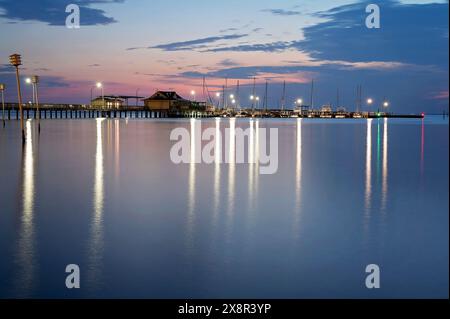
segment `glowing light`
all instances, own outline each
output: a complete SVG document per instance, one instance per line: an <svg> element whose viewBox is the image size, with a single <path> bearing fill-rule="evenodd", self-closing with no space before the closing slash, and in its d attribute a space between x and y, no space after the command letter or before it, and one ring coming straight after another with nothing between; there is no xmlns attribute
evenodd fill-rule
<svg viewBox="0 0 450 319"><path fill-rule="evenodd" d="M218 92L216 94L217 99L218 98L222 95Z"/></svg>
<svg viewBox="0 0 450 319"><path fill-rule="evenodd" d="M234 99L234 95L232 93L230 96L230 99Z"/></svg>
<svg viewBox="0 0 450 319"><path fill-rule="evenodd" d="M102 88L103 86L104 85L100 82L97 82L96 85L97 88Z"/></svg>
<svg viewBox="0 0 450 319"><path fill-rule="evenodd" d="M255 99L254 95L251 95L250 98L250 100L254 100Z"/></svg>
<svg viewBox="0 0 450 319"><path fill-rule="evenodd" d="M385 101L383 104L383 105L385 108L389 107L389 102Z"/></svg>
<svg viewBox="0 0 450 319"><path fill-rule="evenodd" d="M373 102L374 102L372 98L369 98L367 101L367 103L370 104L368 105L373 104Z"/></svg>
<svg viewBox="0 0 450 319"><path fill-rule="evenodd" d="M297 99L297 104L301 105L303 102L303 100L301 99Z"/></svg>
<svg viewBox="0 0 450 319"><path fill-rule="evenodd" d="M31 84L31 78L26 78L25 81L27 84Z"/></svg>

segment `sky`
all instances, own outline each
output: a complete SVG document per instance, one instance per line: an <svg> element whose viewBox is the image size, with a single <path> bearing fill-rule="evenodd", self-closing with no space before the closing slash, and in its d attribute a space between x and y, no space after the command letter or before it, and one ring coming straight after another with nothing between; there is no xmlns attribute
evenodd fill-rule
<svg viewBox="0 0 450 319"><path fill-rule="evenodd" d="M89 103L91 89L98 81L103 82L106 95L133 95L150 96L157 90L174 90L186 98L191 98L191 91L196 90L196 99L203 100L202 82L204 76L212 97L227 83L227 95L236 93L237 82L240 82L239 99L241 105L250 105L249 98L253 90L253 78L256 78L256 95L264 98L266 80L268 84L268 103L271 108L280 108L284 82L286 82L286 105L291 108L299 97L309 104L311 81L315 82L315 106L332 103L336 107L338 89L340 104L350 110L355 108L357 85L362 84L364 98L374 98L374 107L380 106L385 99L389 101L391 111L406 113L441 113L448 110L449 99L448 54L448 1L387 0L383 1L318 0L226 0L151 0L0 0L0 83L7 84L6 101L18 101L13 70L8 64L8 55L19 52L23 58L22 78L35 74L41 77L40 100L45 103ZM368 29L365 24L368 3L380 5L381 27L377 29ZM67 14L64 9L71 3L79 5L81 28L70 29L65 26ZM31 100L31 87L24 84L24 100ZM93 89L94 95L100 94L99 90Z"/></svg>

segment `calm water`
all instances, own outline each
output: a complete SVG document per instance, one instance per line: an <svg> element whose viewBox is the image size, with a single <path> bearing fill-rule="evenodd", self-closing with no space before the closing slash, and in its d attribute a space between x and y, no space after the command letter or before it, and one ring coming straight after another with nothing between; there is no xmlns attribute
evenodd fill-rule
<svg viewBox="0 0 450 319"><path fill-rule="evenodd" d="M26 122L27 143L22 149L17 121L11 121L0 133L0 297L28 297L215 298L309 298L448 297L449 185L448 120L438 117L421 120L261 120L252 122L254 127L279 128L279 169L275 175L260 175L256 164L205 165L199 164L174 165L170 160L170 131L177 127L191 128L190 120L43 120L41 135L37 134L35 122ZM374 291L365 288L365 266L373 263L381 266L381 289ZM81 267L81 290L65 289L65 266L74 263ZM201 121L202 128L219 126L221 130L230 126L230 119ZM235 120L236 127L248 128L250 120Z"/></svg>

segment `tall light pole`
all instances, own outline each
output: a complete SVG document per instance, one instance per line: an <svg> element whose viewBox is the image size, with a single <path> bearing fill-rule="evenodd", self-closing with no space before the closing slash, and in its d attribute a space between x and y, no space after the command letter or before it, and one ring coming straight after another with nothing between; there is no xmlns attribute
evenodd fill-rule
<svg viewBox="0 0 450 319"><path fill-rule="evenodd" d="M370 112L370 108L374 102L375 101L371 98L368 98L367 101L367 103L369 107L369 114Z"/></svg>
<svg viewBox="0 0 450 319"><path fill-rule="evenodd" d="M5 108L4 95L4 91L6 87L5 84L0 83L0 89L2 96L2 113L3 127L5 127Z"/></svg>
<svg viewBox="0 0 450 319"><path fill-rule="evenodd" d="M93 96L93 90L95 87L96 86L92 86L90 90L90 98L91 96L90 100L90 104L91 110L92 108L93 104L92 106Z"/></svg>
<svg viewBox="0 0 450 319"><path fill-rule="evenodd" d="M36 105L37 116L38 124L38 133L40 133L40 110L38 93L38 89L39 77L35 75L31 77L31 83L32 81L34 95L33 99Z"/></svg>
<svg viewBox="0 0 450 319"><path fill-rule="evenodd" d="M19 70L19 66L22 65L21 56L18 54L14 54L9 57L9 58L11 65L15 66L16 73L16 77L18 92L19 111L20 113L20 125L22 133L22 142L25 143L25 136L23 118L22 98L21 91L20 81Z"/></svg>
<svg viewBox="0 0 450 319"><path fill-rule="evenodd" d="M139 103L138 102L138 94L140 90L140 89L139 87L136 91L136 105L137 107Z"/></svg>
<svg viewBox="0 0 450 319"><path fill-rule="evenodd" d="M232 104L233 109L234 107L236 102L235 97L235 95L234 94L230 94L230 96L229 97Z"/></svg>
<svg viewBox="0 0 450 319"><path fill-rule="evenodd" d="M222 93L218 92L216 94L217 102L217 106L219 110L220 108L220 100L221 94Z"/></svg>
<svg viewBox="0 0 450 319"><path fill-rule="evenodd" d="M30 79L29 77L25 79L25 83L29 85L32 85L32 103L33 105L35 102L35 88L33 84L32 84L31 77Z"/></svg>
<svg viewBox="0 0 450 319"><path fill-rule="evenodd" d="M102 99L103 109L105 109L105 104L104 91L103 84L101 82L97 82L96 87L100 89L101 89Z"/></svg>
<svg viewBox="0 0 450 319"><path fill-rule="evenodd" d="M390 103L385 99L384 98L383 107L385 111L385 116L387 113L387 111L390 105Z"/></svg>

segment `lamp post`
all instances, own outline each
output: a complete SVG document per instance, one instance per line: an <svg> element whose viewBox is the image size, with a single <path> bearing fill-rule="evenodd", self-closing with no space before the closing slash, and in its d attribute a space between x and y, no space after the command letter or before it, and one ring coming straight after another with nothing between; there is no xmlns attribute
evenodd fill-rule
<svg viewBox="0 0 450 319"><path fill-rule="evenodd" d="M96 87L100 89L101 89L102 99L103 109L105 109L105 104L104 91L103 84L101 82L97 82Z"/></svg>
<svg viewBox="0 0 450 319"><path fill-rule="evenodd" d="M92 108L93 104L92 106L93 96L93 90L95 87L96 86L92 86L90 90L90 106L92 110Z"/></svg>
<svg viewBox="0 0 450 319"><path fill-rule="evenodd" d="M251 106L253 112L254 110L254 105L255 97L256 96L252 95L251 94L250 99L252 103L252 108Z"/></svg>
<svg viewBox="0 0 450 319"><path fill-rule="evenodd" d="M235 97L235 95L234 94L230 94L229 96L232 106L233 109L234 107L236 102Z"/></svg>
<svg viewBox="0 0 450 319"><path fill-rule="evenodd" d="M221 93L219 92L216 93L217 103L217 107L220 108L220 101Z"/></svg>
<svg viewBox="0 0 450 319"><path fill-rule="evenodd" d="M39 76L35 75L34 74L31 78L31 82L33 86L33 92L35 96L34 95L33 99L36 105L37 118L38 122L38 133L40 133L40 110L39 99L38 90Z"/></svg>
<svg viewBox="0 0 450 319"><path fill-rule="evenodd" d="M6 87L5 84L0 83L0 89L2 96L2 113L3 127L5 127L5 108L4 95L4 91Z"/></svg>
<svg viewBox="0 0 450 319"><path fill-rule="evenodd" d="M140 90L140 89L139 87L136 91L136 105L137 107L139 103L138 102L138 94Z"/></svg>
<svg viewBox="0 0 450 319"><path fill-rule="evenodd" d="M258 95L255 99L256 100L256 104L258 106L256 106L258 110L260 107L260 103L259 105L260 99L260 98Z"/></svg>
<svg viewBox="0 0 450 319"><path fill-rule="evenodd" d="M191 91L191 96L192 96L194 103L196 99L196 91L194 90Z"/></svg>
<svg viewBox="0 0 450 319"><path fill-rule="evenodd" d="M374 102L375 101L371 98L369 98L368 97L367 102L369 108L369 112L368 112L370 116L370 108Z"/></svg>
<svg viewBox="0 0 450 319"><path fill-rule="evenodd" d="M23 118L22 98L21 91L20 81L19 70L19 66L22 65L21 56L18 54L14 54L9 57L10 63L10 64L14 66L16 71L16 77L18 92L19 111L20 113L20 125L22 133L22 142L25 143L25 136Z"/></svg>

